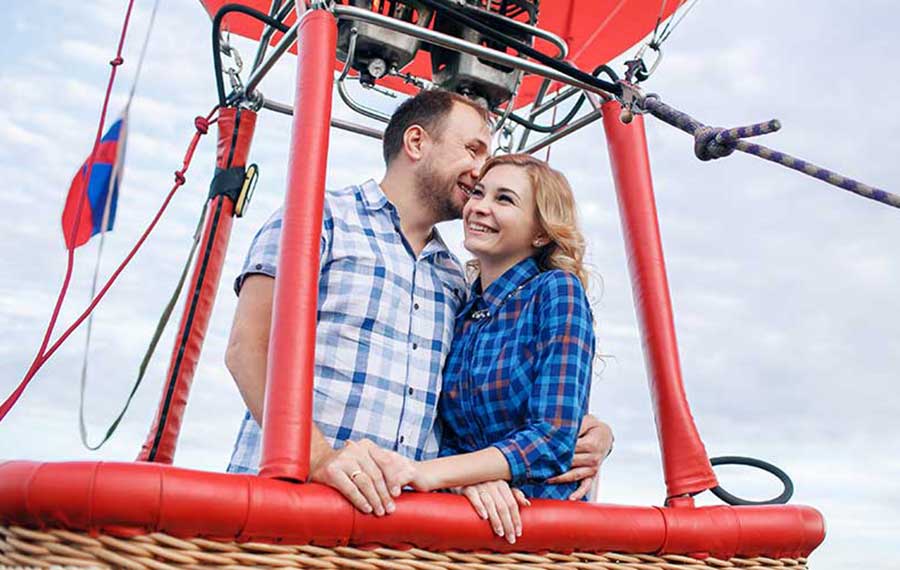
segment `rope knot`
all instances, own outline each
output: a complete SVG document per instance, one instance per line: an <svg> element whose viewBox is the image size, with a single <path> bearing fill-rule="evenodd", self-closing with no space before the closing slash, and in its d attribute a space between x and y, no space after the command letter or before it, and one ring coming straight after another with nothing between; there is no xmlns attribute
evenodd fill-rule
<svg viewBox="0 0 900 570"><path fill-rule="evenodd" d="M181 171L175 171L174 175L176 181L176 185L180 186L185 184L186 180L186 179L183 172Z"/></svg>
<svg viewBox="0 0 900 570"><path fill-rule="evenodd" d="M124 59L120 56L117 56L117 57L111 60L110 60L109 64L114 67L118 66L124 63Z"/></svg>
<svg viewBox="0 0 900 570"><path fill-rule="evenodd" d="M198 132L202 135L207 134L209 127L209 120L202 116L197 116L194 121L195 127Z"/></svg>
<svg viewBox="0 0 900 570"><path fill-rule="evenodd" d="M716 141L717 135L726 129L711 127L700 127L694 132L695 142L694 150L698 159L705 161L726 157L733 153L735 149L734 143L722 144Z"/></svg>

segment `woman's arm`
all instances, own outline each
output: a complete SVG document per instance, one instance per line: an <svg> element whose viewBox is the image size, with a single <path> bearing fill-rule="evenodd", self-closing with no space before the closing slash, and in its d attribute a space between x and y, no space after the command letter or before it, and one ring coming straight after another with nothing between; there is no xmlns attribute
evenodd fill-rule
<svg viewBox="0 0 900 570"><path fill-rule="evenodd" d="M420 462L418 466L418 476L414 484L415 488L422 491L460 487L490 481L501 480L510 481L511 475L508 462L500 450L495 447L489 447L479 451L442 457L436 459Z"/></svg>
<svg viewBox="0 0 900 570"><path fill-rule="evenodd" d="M489 522L495 534L513 544L522 533L522 525L519 509L531 504L521 490L511 488L507 482L510 477L509 466L503 454L496 448L490 447L475 452L453 455L419 463L417 467L417 479L412 483L416 488L423 491L446 488L466 497L480 517Z"/></svg>

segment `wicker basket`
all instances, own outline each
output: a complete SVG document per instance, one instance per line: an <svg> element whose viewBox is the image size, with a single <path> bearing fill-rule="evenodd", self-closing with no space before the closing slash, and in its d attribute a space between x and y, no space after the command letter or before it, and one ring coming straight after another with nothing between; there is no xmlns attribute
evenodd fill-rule
<svg viewBox="0 0 900 570"><path fill-rule="evenodd" d="M35 530L13 526L0 528L0 564L14 568L83 567L146 570L210 568L230 569L271 568L345 569L360 570L553 570L561 568L584 570L695 570L714 568L739 568L745 570L764 570L774 568L806 569L806 559L736 558L725 560L709 557L703 559L674 555L655 556L646 554L590 553L585 552L528 554L524 553L455 552L433 552L413 548L405 550L375 547L366 549L349 547L326 548L308 545L281 545L258 543L219 542L200 538L181 539L160 533L119 538L106 533L96 536L63 530Z"/></svg>

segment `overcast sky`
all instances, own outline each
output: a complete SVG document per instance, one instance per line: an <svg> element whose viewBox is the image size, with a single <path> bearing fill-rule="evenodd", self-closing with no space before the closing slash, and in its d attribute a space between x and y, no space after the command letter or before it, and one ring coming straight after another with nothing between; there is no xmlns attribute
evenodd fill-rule
<svg viewBox="0 0 900 570"><path fill-rule="evenodd" d="M695 160L689 137L649 118L648 134L685 382L696 421L710 455L747 455L769 460L789 472L797 486L794 502L815 506L825 514L829 536L811 560L813 568L882 567L884 558L900 555L900 458L898 375L900 369L899 212L757 159L740 155L710 164ZM779 117L784 129L761 142L899 193L900 119L893 26L900 13L894 1L722 0L701 2L667 43L662 64L646 88L705 122L726 127ZM0 65L0 175L6 182L6 219L0 230L0 390L3 398L19 383L39 344L66 267L59 217L71 177L90 150L125 1L77 2L41 0L10 3ZM599 338L606 364L592 388L592 410L616 429L616 450L603 470L601 501L624 504L660 504L664 486L605 143L599 123L552 147L551 162L567 174L577 193L593 266L604 286L593 291ZM160 205L193 131L192 117L206 113L215 100L207 18L197 2L163 1L132 114L126 167L115 231L108 236L102 269L106 276L125 254ZM152 332L184 262L213 168L214 135L204 138L187 179L152 237L96 313L86 413L92 440L98 439L125 400ZM224 470L243 407L221 360L236 299L229 288L255 230L283 198L289 118L262 114L251 154L262 174L249 214L236 223L221 286L175 462L184 467ZM155 412L172 343L170 329L151 365L146 380L115 437L98 453L81 448L77 429L78 379L85 337L78 332L47 365L0 427L0 457L48 460L88 459L129 460L135 457ZM335 188L381 174L379 143L334 132L327 183ZM152 2L138 0L111 113L121 108L130 84ZM98 245L96 239L78 251L75 277L58 331L86 305ZM778 484L764 474L721 470L724 485L756 499L779 494ZM261 88L268 97L292 101L293 56ZM446 240L465 258L458 227L443 227ZM379 103L388 112L395 100ZM337 116L353 118L339 106Z"/></svg>

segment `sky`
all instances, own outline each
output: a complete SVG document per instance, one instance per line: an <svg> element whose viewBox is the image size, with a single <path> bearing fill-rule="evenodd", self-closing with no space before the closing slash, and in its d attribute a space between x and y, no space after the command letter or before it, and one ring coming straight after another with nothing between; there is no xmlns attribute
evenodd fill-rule
<svg viewBox="0 0 900 570"><path fill-rule="evenodd" d="M690 137L648 117L647 132L685 386L700 433L711 456L746 455L770 461L791 474L797 491L792 502L814 506L824 514L829 534L810 560L813 569L883 566L883 559L899 555L900 509L900 398L895 386L900 368L900 262L894 250L900 239L900 212L743 154L704 164L694 159ZM892 1L722 0L699 3L664 47L665 57L645 88L708 124L732 126L779 118L784 129L759 142L899 193L900 78L892 70L893 28L900 8ZM6 220L0 227L0 390L4 398L19 383L38 347L64 276L66 257L58 220L70 179L91 148L125 5L122 1L73 2L40 0L10 4L0 65L0 177L6 180ZM551 147L550 161L567 175L575 189L596 284L591 293L603 363L592 386L591 409L616 432L616 449L602 469L600 501L621 504L661 504L665 491L619 220L602 130L598 123ZM101 275L108 275L131 247L162 202L193 131L193 116L207 113L215 101L208 19L198 3L163 0L132 111L126 164L116 226L104 245ZM214 166L214 136L206 136L164 219L95 313L85 412L91 441L96 442L125 400L152 332L184 263ZM283 200L290 119L263 112L250 156L260 167L260 180L248 214L236 222L217 300L179 442L177 466L223 471L239 424L243 406L222 359L236 300L230 286L256 229ZM84 450L78 436L79 371L85 349L81 330L46 364L0 427L0 459L131 461L137 453L155 412L171 348L173 324L165 335L132 406L113 439L97 453ZM331 188L382 175L379 142L333 131L327 181ZM137 0L110 114L124 105L152 2ZM87 305L98 244L96 239L77 252L75 273L57 333ZM781 492L776 480L764 474L731 468L718 471L723 486L758 500ZM260 88L268 98L291 102L294 58L285 59ZM454 223L442 226L445 239L463 260L461 231ZM336 102L335 116L364 122ZM375 103L388 112L399 100L382 97ZM245 61L253 58L250 44L238 42Z"/></svg>

